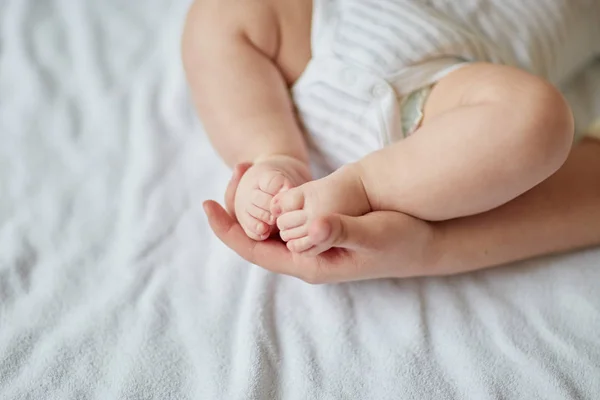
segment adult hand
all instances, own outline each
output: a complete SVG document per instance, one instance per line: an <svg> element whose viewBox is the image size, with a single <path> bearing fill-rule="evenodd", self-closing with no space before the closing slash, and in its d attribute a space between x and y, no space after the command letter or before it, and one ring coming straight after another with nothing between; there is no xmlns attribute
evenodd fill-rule
<svg viewBox="0 0 600 400"><path fill-rule="evenodd" d="M273 272L294 276L312 284L372 279L390 277L404 277L428 275L435 273L432 268L436 259L435 232L431 224L402 213L385 211L370 213L360 217L331 217L330 222L334 225L335 247L326 252L314 257L309 257L290 252L282 241L274 239L258 242L248 238L236 220L214 201L206 201L204 206L211 228L224 243L246 260ZM235 186L235 179L231 180L230 188Z"/></svg>

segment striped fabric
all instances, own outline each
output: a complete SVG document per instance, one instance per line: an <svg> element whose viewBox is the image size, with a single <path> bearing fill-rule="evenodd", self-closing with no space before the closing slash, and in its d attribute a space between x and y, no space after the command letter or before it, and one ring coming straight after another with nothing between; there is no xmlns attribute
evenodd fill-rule
<svg viewBox="0 0 600 400"><path fill-rule="evenodd" d="M312 59L292 91L299 118L330 171L402 138L399 104L403 97L434 82L463 62L484 61L514 65L546 78L558 85L576 73L600 52L600 0L314 0L312 39Z"/></svg>

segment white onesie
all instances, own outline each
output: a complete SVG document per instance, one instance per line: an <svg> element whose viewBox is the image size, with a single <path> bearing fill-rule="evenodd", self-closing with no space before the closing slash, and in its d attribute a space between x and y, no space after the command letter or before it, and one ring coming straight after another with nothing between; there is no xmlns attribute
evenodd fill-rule
<svg viewBox="0 0 600 400"><path fill-rule="evenodd" d="M600 53L600 0L313 0L312 59L292 90L292 95L299 117L326 169L330 171L404 137L409 133L404 128L413 121L402 121L402 116L410 115L402 107L415 107L414 101L407 101L452 70L468 62L484 61L518 66L543 77L558 85L566 80Z"/></svg>

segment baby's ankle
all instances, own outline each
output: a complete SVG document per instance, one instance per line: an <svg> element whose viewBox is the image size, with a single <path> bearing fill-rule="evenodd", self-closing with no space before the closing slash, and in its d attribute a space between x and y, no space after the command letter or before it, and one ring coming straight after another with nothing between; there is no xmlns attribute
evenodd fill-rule
<svg viewBox="0 0 600 400"><path fill-rule="evenodd" d="M262 154L258 156L254 159L253 163L256 164L272 161L280 161L284 162L287 161L294 162L299 162L303 164L308 163L304 159L297 156L283 153L265 153L267 154Z"/></svg>
<svg viewBox="0 0 600 400"><path fill-rule="evenodd" d="M269 164L283 166L286 168L292 168L297 173L306 181L312 180L312 175L310 170L310 166L307 160L299 157L286 154L267 154L259 156L255 159L253 163L254 165L265 164Z"/></svg>
<svg viewBox="0 0 600 400"><path fill-rule="evenodd" d="M365 167L361 161L358 161L351 164L350 163L341 168L348 170L347 173L351 173L356 177L357 187L357 195L364 197L369 205L370 211L377 211L377 204L379 203L374 191L375 183L372 176L366 172Z"/></svg>
<svg viewBox="0 0 600 400"><path fill-rule="evenodd" d="M357 204L360 204L359 208L364 211L360 214L374 211L371 202L371 198L368 192L368 185L365 181L365 175L361 165L358 162L345 165L342 167L334 174L339 173L342 177L341 182L346 182L345 187L351 190L347 194L349 200L350 200ZM335 181L331 184L336 184Z"/></svg>

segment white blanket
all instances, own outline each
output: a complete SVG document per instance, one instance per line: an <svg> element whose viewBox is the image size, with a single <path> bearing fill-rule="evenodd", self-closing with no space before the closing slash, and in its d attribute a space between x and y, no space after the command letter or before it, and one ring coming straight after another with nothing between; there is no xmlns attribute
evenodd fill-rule
<svg viewBox="0 0 600 400"><path fill-rule="evenodd" d="M209 146L191 107L179 57L179 35L188 0L104 1L83 0L0 0L0 399L456 399L600 399L600 249L596 249L456 277L433 279L387 280L331 286L311 286L292 278L273 275L243 261L210 234L200 203L207 198L221 198L229 174ZM600 69L598 65L570 91L581 121L600 109L599 95Z"/></svg>

